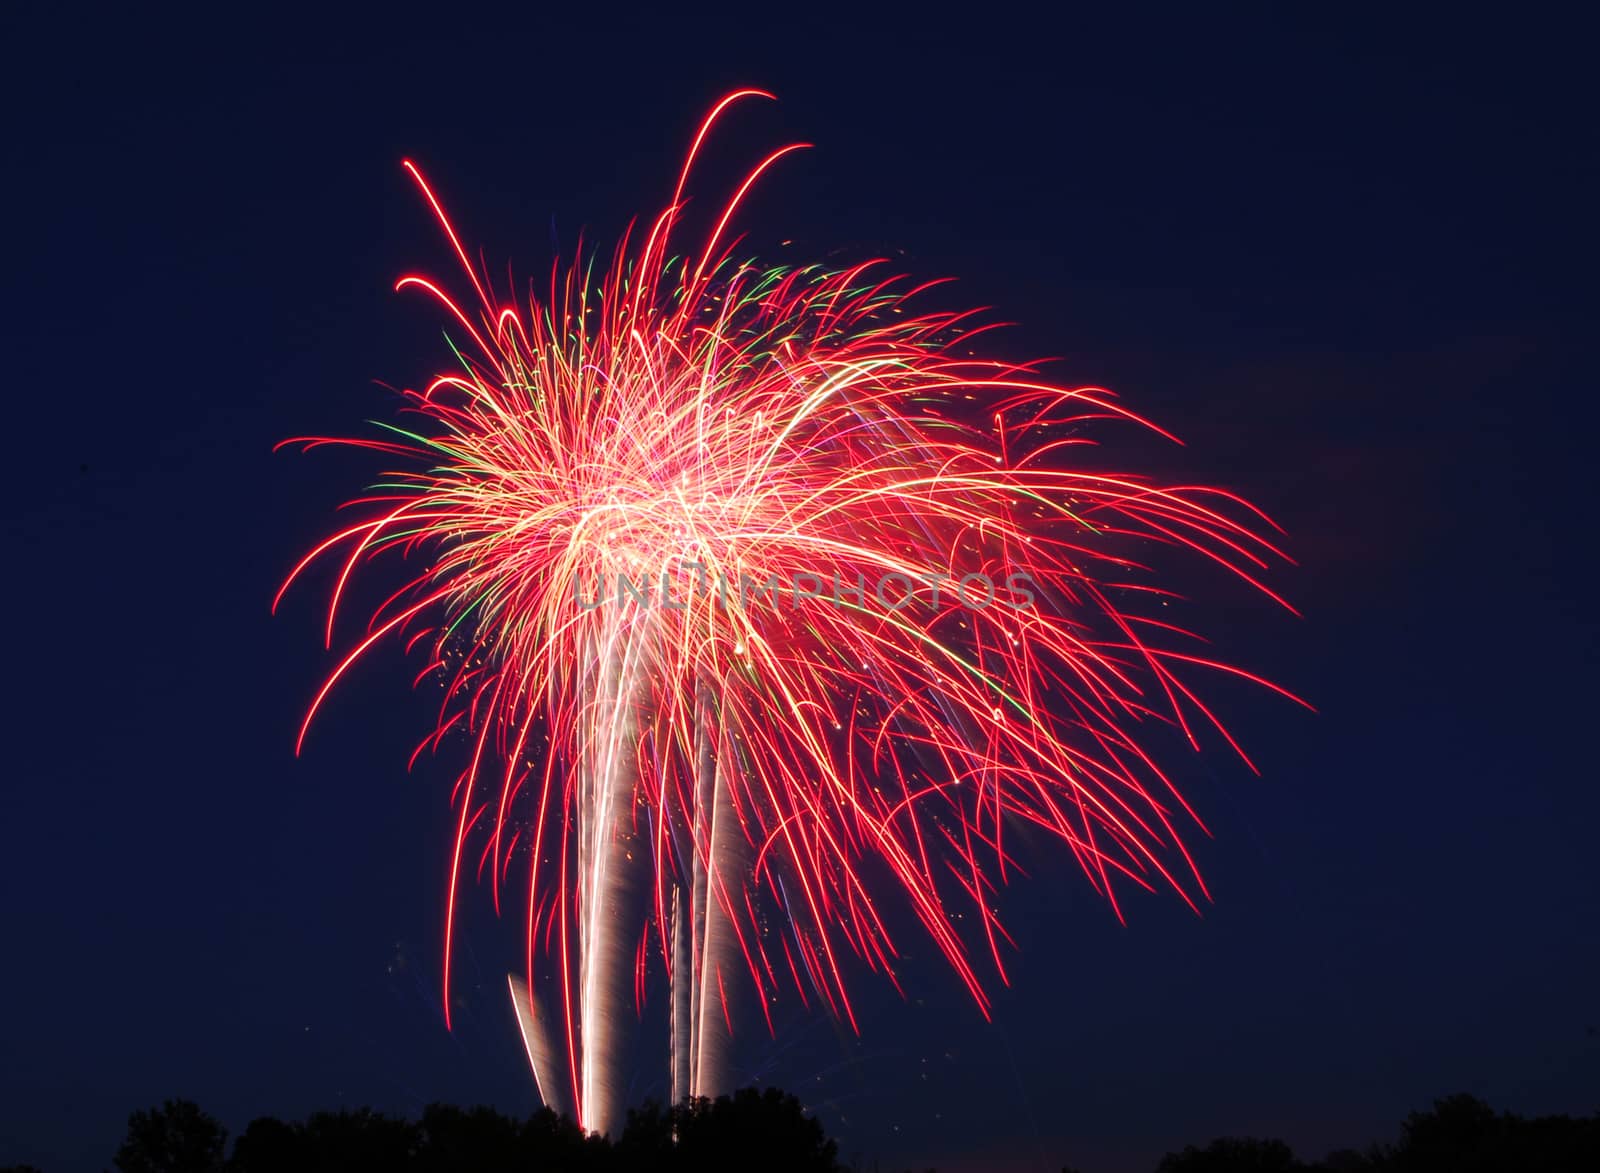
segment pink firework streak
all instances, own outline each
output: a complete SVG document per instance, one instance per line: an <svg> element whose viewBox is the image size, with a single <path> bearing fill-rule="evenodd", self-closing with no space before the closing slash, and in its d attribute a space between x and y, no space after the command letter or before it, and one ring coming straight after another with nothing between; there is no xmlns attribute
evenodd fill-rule
<svg viewBox="0 0 1600 1173"><path fill-rule="evenodd" d="M423 650L446 699L418 755L454 734L467 748L454 793L454 848L444 952L446 1017L459 885L484 872L498 912L525 857L526 976L510 979L518 1019L542 1097L602 1133L620 1118L619 1037L642 1003L652 955L670 977L673 1096L722 1091L735 989L751 990L764 1015L783 989L856 1025L846 974L862 965L895 981L896 944L878 908L891 891L912 911L985 1015L987 966L1003 981L1006 934L992 906L1011 867L1006 828L1031 825L1059 840L1115 909L1121 884L1172 888L1192 907L1207 891L1177 827L1200 822L1145 748L1141 730L1212 728L1239 749L1191 684L1197 673L1221 670L1290 696L1263 679L1196 654L1194 636L1153 616L1173 597L1138 553L1169 546L1214 562L1281 604L1258 577L1276 557L1267 516L1229 492L1083 468L1094 428L1122 421L1163 434L1100 388L1058 388L1024 366L981 358L984 327L971 314L923 310L924 290L874 260L847 269L764 267L734 259L728 226L758 178L800 143L763 158L687 253L673 253L690 169L716 119L735 101L768 95L749 89L726 96L700 126L667 209L626 235L603 274L580 257L523 306L498 300L416 166L405 164L450 241L472 293L464 302L419 275L397 283L435 299L447 314L455 363L404 398L410 421L375 439L301 438L379 450L398 466L352 508L362 518L315 547L282 587L320 557L339 560L325 631L331 648L341 597L357 568L390 555L409 571L315 696L295 749L333 686L380 639Z"/></svg>

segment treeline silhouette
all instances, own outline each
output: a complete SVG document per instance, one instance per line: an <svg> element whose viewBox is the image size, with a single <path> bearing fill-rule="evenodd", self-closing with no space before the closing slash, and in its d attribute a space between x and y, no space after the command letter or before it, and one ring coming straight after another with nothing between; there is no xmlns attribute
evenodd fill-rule
<svg viewBox="0 0 1600 1173"><path fill-rule="evenodd" d="M848 1173L833 1142L794 1097L776 1089L746 1089L726 1098L698 1099L670 1109L653 1103L629 1112L626 1125L614 1140L586 1135L576 1124L545 1109L524 1121L488 1109L431 1105L414 1121L364 1109L317 1113L301 1123L261 1117L251 1123L228 1150L226 1129L194 1103L178 1099L130 1116L127 1133L112 1162L118 1173L358 1173L395 1170L404 1173L724 1173ZM1600 1115L1527 1117L1496 1111L1471 1095L1455 1095L1407 1117L1396 1141L1336 1152L1316 1162L1304 1162L1280 1139L1224 1138L1164 1156L1154 1173L1595 1173L1600 1170ZM0 1173L41 1173L29 1166L9 1166Z"/></svg>
<svg viewBox="0 0 1600 1173"><path fill-rule="evenodd" d="M626 1124L615 1140L587 1135L572 1121L543 1109L527 1119L513 1119L487 1107L467 1109L435 1104L413 1121L364 1109L316 1113L300 1124L262 1117L250 1123L228 1151L226 1130L191 1101L173 1100L156 1109L134 1113L112 1164L121 1173L524 1173L606 1173L726 1171L744 1173L837 1173L837 1146L793 1096L776 1089L747 1089L714 1100L698 1098L669 1109L653 1102L629 1111Z"/></svg>
<svg viewBox="0 0 1600 1173"><path fill-rule="evenodd" d="M1476 1097L1460 1094L1436 1101L1431 1110L1411 1113L1401 1125L1398 1142L1374 1144L1364 1151L1339 1150L1316 1162L1302 1162L1284 1141L1223 1137L1202 1148L1191 1147L1164 1157L1155 1173L1595 1173L1600 1170L1600 1112L1587 1117L1553 1116L1530 1118L1498 1112Z"/></svg>

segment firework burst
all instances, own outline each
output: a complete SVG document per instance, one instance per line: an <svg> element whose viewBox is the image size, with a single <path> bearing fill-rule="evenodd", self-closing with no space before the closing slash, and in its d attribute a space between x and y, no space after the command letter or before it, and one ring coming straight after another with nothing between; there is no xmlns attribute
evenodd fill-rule
<svg viewBox="0 0 1600 1173"><path fill-rule="evenodd" d="M701 125L667 209L629 232L602 273L580 256L521 305L498 299L415 165L405 163L454 248L472 293L463 303L419 275L398 282L434 298L447 314L453 364L404 398L410 419L376 438L298 442L352 444L394 457L395 470L355 506L360 518L314 548L284 584L322 557L339 563L325 630L331 647L342 594L359 566L392 556L409 569L310 705L296 752L329 690L379 640L423 650L446 699L418 754L456 733L466 748L454 794L454 846L445 947L446 1014L458 889L480 875L500 910L512 885L526 924L526 972L511 991L542 1097L602 1132L618 1119L617 1032L642 1001L653 964L670 976L674 1096L719 1091L737 1002L766 1014L782 992L856 1023L847 975L864 967L895 979L897 947L881 905L892 894L910 909L985 1014L987 973L1004 980L1005 931L994 909L1016 826L1034 826L1061 842L1114 907L1121 886L1169 887L1194 904L1206 891L1179 829L1199 822L1145 747L1151 727L1227 732L1193 689L1196 672L1223 671L1276 687L1197 653L1190 635L1158 617L1170 593L1141 561L1140 550L1173 546L1221 565L1276 600L1258 576L1278 554L1267 517L1229 492L1090 470L1080 457L1094 429L1116 420L1154 429L1101 389L1056 387L1027 367L981 358L984 326L970 314L925 310L926 292L875 260L844 269L763 267L735 258L728 229L753 183L795 145L763 158L686 252L677 253L688 175L713 123L745 90L726 96Z"/></svg>

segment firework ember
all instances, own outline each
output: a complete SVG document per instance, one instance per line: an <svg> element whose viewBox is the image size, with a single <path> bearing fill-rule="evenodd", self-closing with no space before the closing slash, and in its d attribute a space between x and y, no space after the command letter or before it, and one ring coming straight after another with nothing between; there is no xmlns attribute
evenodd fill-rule
<svg viewBox="0 0 1600 1173"><path fill-rule="evenodd" d="M464 299L417 275L399 281L442 306L454 354L446 370L404 394L409 420L368 439L303 438L378 450L395 463L347 526L316 547L288 577L323 557L337 560L326 632L331 647L341 598L356 569L381 560L406 572L310 704L296 752L329 690L378 641L396 639L427 656L421 677L442 683L445 704L417 753L460 744L444 959L447 1016L457 900L474 877L526 921L526 972L511 979L512 998L542 1096L599 1132L620 1122L619 1040L658 970L669 979L674 1096L723 1091L734 1022L792 996L855 1024L850 973L897 974L890 897L916 918L984 1014L1009 942L995 908L1018 826L1056 839L1114 908L1123 887L1168 887L1193 904L1207 891L1182 836L1199 822L1151 754L1151 730L1174 729L1196 746L1203 727L1234 743L1195 690L1198 675L1218 670L1277 687L1205 657L1194 638L1161 616L1172 593L1141 553L1174 548L1221 565L1264 594L1273 523L1230 492L1096 470L1084 457L1096 428L1123 423L1157 431L1102 389L1053 386L1032 368L983 358L985 326L969 314L924 309L929 293L876 260L845 268L763 267L736 258L730 226L756 181L796 145L767 155L684 249L685 187L708 132L730 104L764 95L744 90L724 97L700 127L667 209L628 233L607 266L578 256L525 303L500 300L415 165L405 163L461 262Z"/></svg>

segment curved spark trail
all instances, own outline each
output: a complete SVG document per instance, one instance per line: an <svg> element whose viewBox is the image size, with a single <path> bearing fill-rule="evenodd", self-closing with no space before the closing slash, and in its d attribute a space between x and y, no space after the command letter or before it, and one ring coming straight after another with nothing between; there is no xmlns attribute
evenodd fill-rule
<svg viewBox="0 0 1600 1173"><path fill-rule="evenodd" d="M985 326L969 314L924 309L925 292L874 260L847 268L765 267L736 259L727 232L753 184L794 146L763 158L687 253L676 253L693 162L719 115L758 90L729 94L700 126L669 206L625 237L606 267L580 256L522 305L497 299L416 166L406 162L472 286L465 303L418 275L397 284L436 300L446 314L455 362L404 398L409 421L368 439L303 438L376 450L396 462L346 525L293 568L284 590L316 559L338 559L326 633L331 647L342 595L358 567L380 559L409 569L312 702L296 751L333 684L377 641L394 636L422 650L446 700L419 753L462 739L444 961L446 1019L460 883L485 873L496 909L515 898L526 915L526 975L510 988L541 1096L603 1132L620 1118L619 1037L658 964L670 978L674 1096L721 1091L737 1002L763 1011L785 989L857 1026L846 974L863 966L894 980L898 950L880 905L893 894L912 913L986 1015L985 968L1005 978L996 892L1011 870L1010 831L1028 825L1058 839L1113 908L1121 886L1170 887L1193 906L1206 890L1178 828L1198 821L1146 748L1150 728L1174 727L1196 747L1205 726L1238 748L1194 688L1197 674L1216 669L1277 687L1197 654L1193 637L1161 617L1171 593L1144 555L1165 546L1217 563L1265 594L1272 522L1230 492L1095 470L1083 458L1094 430L1119 421L1158 431L1100 388L1053 386L1032 368L982 358Z"/></svg>

